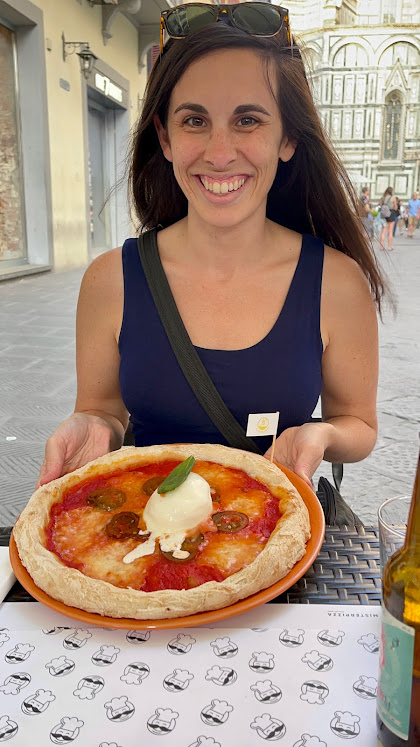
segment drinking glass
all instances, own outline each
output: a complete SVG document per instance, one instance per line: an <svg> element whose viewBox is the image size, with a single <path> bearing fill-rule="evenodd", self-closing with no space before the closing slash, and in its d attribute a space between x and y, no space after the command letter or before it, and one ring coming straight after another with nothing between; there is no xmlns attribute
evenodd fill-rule
<svg viewBox="0 0 420 747"><path fill-rule="evenodd" d="M383 571L387 561L392 554L404 544L408 516L411 500L411 496L395 496L387 500L381 504L378 510L379 538L381 569Z"/></svg>

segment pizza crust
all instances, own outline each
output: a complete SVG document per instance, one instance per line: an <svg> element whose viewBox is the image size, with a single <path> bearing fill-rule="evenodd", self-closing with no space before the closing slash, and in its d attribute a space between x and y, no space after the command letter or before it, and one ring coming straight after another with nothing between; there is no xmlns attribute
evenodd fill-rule
<svg viewBox="0 0 420 747"><path fill-rule="evenodd" d="M310 536L309 512L298 492L281 470L262 456L216 444L175 444L143 447L126 447L106 455L65 476L39 488L33 495L17 521L13 532L20 558L36 585L52 597L68 605L90 612L117 618L125 617L142 620L180 617L225 607L270 586L284 577L304 554L306 543ZM184 459L192 454L199 460L213 461L226 466L240 469L268 486L273 495L278 495L281 517L263 550L249 565L220 582L211 581L189 590L162 590L150 592L118 588L107 582L91 578L61 562L57 556L46 549L46 531L50 518L50 510L53 504L60 500L64 491L83 480L145 463L170 459ZM284 489L289 492L284 498Z"/></svg>

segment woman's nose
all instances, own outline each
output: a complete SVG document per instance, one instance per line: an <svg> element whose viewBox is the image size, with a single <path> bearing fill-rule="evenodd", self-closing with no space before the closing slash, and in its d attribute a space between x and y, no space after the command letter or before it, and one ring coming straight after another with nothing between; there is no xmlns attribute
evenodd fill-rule
<svg viewBox="0 0 420 747"><path fill-rule="evenodd" d="M214 129L211 133L208 139L204 155L204 160L219 169L222 169L236 159L237 151L235 143L231 133L227 132L226 130Z"/></svg>

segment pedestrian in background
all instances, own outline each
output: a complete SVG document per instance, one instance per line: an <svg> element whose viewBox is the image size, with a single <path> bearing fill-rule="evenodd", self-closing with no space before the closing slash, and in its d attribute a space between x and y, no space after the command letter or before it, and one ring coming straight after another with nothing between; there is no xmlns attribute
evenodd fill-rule
<svg viewBox="0 0 420 747"><path fill-rule="evenodd" d="M407 206L405 205L401 202L400 206L399 215L396 222L398 226L399 230L399 235L402 236L404 235L404 231L406 227L406 220Z"/></svg>
<svg viewBox="0 0 420 747"><path fill-rule="evenodd" d="M381 211L380 209L381 217L385 220L385 224L382 228L380 238L381 249L385 251L385 240L387 235L388 241L388 251L392 251L393 230L397 215L397 202L395 196L393 196L393 189L390 185L385 191L380 201Z"/></svg>
<svg viewBox="0 0 420 747"><path fill-rule="evenodd" d="M408 203L408 231L407 236L412 239L418 221L420 218L420 198L419 200L417 192L414 192L412 197Z"/></svg>
<svg viewBox="0 0 420 747"><path fill-rule="evenodd" d="M385 218L382 218L381 213L381 205L378 203L374 208L373 212L374 214L374 224L373 222L374 230L374 235L379 241L381 233L383 228L386 224Z"/></svg>
<svg viewBox="0 0 420 747"><path fill-rule="evenodd" d="M373 238L374 233L373 226L373 218L371 205L370 200L370 188L365 186L362 190L361 200L362 204L362 215L363 221L369 236Z"/></svg>
<svg viewBox="0 0 420 747"><path fill-rule="evenodd" d="M397 209L396 207L397 212L396 217L394 222L393 233L393 237L395 237L396 232L397 228L397 225L399 221L401 213L401 204L402 206L401 200L397 197L399 196L395 196L395 198L397 205Z"/></svg>

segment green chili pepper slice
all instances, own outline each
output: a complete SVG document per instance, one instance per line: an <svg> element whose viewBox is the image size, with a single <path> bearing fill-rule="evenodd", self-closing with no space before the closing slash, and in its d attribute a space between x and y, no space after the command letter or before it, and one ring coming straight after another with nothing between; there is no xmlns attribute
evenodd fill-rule
<svg viewBox="0 0 420 747"><path fill-rule="evenodd" d="M125 493L115 488L109 487L104 487L92 491L87 498L87 503L97 509L103 511L109 512L121 507L125 503L127 498Z"/></svg>
<svg viewBox="0 0 420 747"><path fill-rule="evenodd" d="M146 495L151 496L154 491L161 485L162 481L162 475L157 475L148 479L143 483L142 488L142 492Z"/></svg>
<svg viewBox="0 0 420 747"><path fill-rule="evenodd" d="M126 539L138 535L138 528L139 516L133 512L120 512L112 517L112 519L105 525L105 531L108 536L117 539ZM146 539L148 538L144 535L139 536L139 540Z"/></svg>
<svg viewBox="0 0 420 747"><path fill-rule="evenodd" d="M229 511L218 512L212 515L212 519L220 532L235 532L240 530L247 526L249 522L249 520L247 516L241 512L233 511Z"/></svg>
<svg viewBox="0 0 420 747"><path fill-rule="evenodd" d="M204 540L204 536L201 532L193 537L189 537L184 540L181 546L181 550L189 553L187 558L181 558L174 557L173 552L167 552L161 551L162 555L169 560L176 563L185 563L189 562L194 559L197 553L199 545Z"/></svg>

